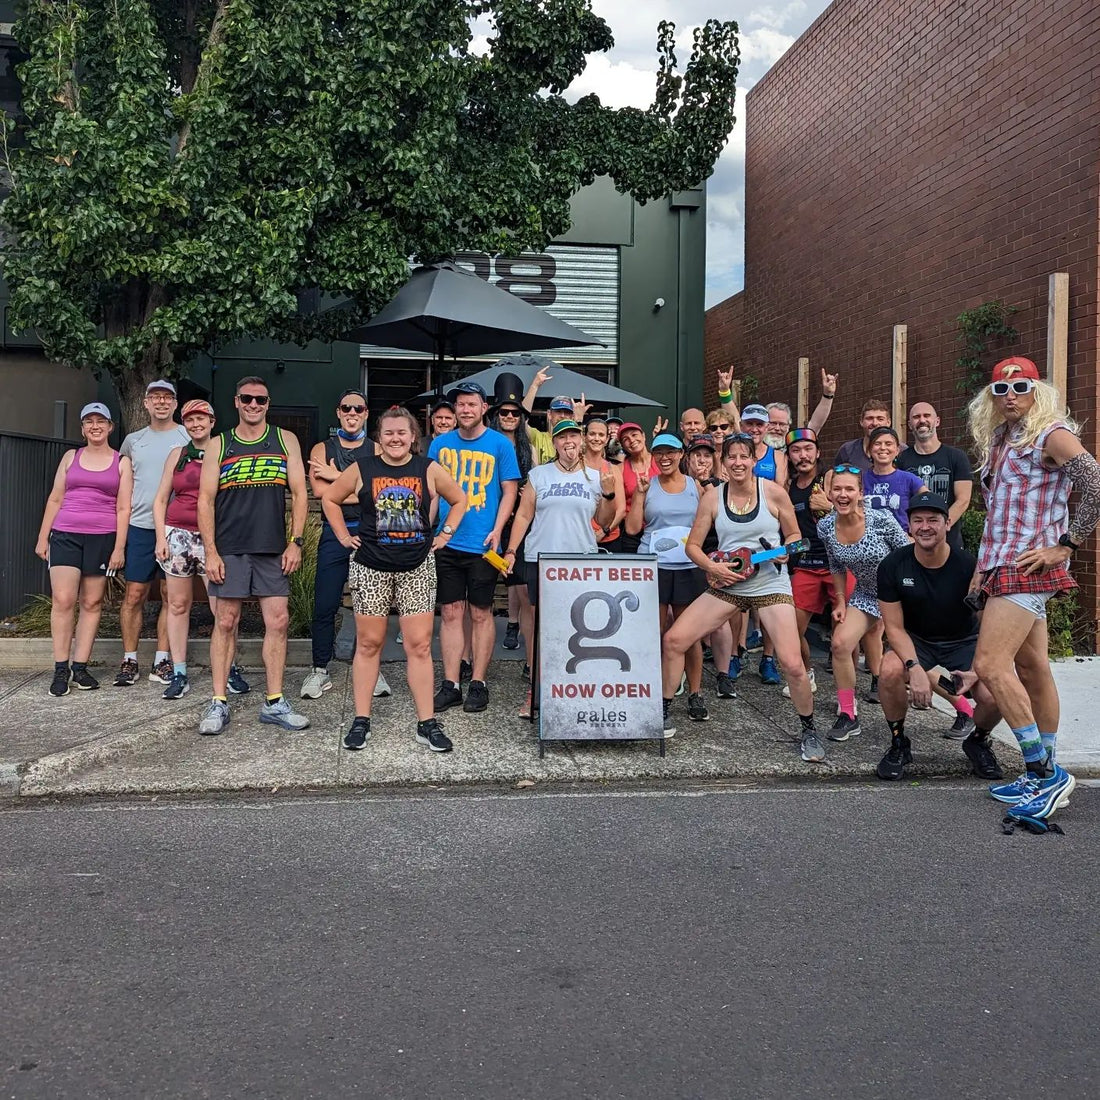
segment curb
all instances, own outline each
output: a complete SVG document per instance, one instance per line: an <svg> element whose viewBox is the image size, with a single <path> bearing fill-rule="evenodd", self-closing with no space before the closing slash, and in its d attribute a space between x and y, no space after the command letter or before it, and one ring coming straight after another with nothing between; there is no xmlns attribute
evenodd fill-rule
<svg viewBox="0 0 1100 1100"><path fill-rule="evenodd" d="M19 671L52 669L54 661L51 639L46 638L0 638L0 668ZM122 651L122 639L101 637L96 639L96 650L90 663L91 667L114 666ZM312 643L310 638L294 638L288 640L287 667L309 667L312 662ZM243 665L255 666L262 663L263 638L247 638L238 640L237 659ZM209 667L209 639L191 638L188 643L188 663L196 666ZM143 639L139 644L139 663L143 666L151 664L156 648L156 639Z"/></svg>

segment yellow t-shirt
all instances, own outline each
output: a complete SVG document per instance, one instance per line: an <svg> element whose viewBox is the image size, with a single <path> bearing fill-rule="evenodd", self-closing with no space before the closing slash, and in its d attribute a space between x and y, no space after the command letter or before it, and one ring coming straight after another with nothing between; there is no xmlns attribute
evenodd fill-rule
<svg viewBox="0 0 1100 1100"><path fill-rule="evenodd" d="M541 464L554 460L556 453L552 441L552 437L550 432L537 429L528 425L527 430L529 439L536 453L537 463Z"/></svg>

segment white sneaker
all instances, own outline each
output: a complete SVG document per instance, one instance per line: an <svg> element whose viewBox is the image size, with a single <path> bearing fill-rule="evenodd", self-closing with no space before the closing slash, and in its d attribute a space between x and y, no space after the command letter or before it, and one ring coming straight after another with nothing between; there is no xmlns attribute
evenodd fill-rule
<svg viewBox="0 0 1100 1100"><path fill-rule="evenodd" d="M301 688L301 698L317 699L332 687L332 681L326 669L314 667L306 677Z"/></svg>
<svg viewBox="0 0 1100 1100"><path fill-rule="evenodd" d="M818 690L816 681L815 670L811 668L808 672L808 676L810 683L812 693L816 694L817 690ZM790 689L788 684L785 684L781 693L784 698L790 698Z"/></svg>
<svg viewBox="0 0 1100 1100"><path fill-rule="evenodd" d="M377 682L373 693L373 697L385 697L391 695L391 689L384 675L379 671Z"/></svg>

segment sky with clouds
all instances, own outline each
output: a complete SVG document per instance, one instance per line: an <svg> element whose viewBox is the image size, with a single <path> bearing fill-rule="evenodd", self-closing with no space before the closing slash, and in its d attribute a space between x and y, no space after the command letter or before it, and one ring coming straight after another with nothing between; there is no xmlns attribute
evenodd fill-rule
<svg viewBox="0 0 1100 1100"><path fill-rule="evenodd" d="M744 114L746 93L828 5L829 0L777 0L772 4L739 0L592 0L593 10L609 24L617 44L609 54L590 56L586 70L569 89L569 99L595 92L605 105L647 107L652 101L656 63L656 28L661 19L671 19L677 24L677 37L685 46L676 52L682 67L690 54L691 28L710 18L734 19L738 24L741 55L736 106L736 126L708 184L707 307L742 289L743 281L744 169Z"/></svg>

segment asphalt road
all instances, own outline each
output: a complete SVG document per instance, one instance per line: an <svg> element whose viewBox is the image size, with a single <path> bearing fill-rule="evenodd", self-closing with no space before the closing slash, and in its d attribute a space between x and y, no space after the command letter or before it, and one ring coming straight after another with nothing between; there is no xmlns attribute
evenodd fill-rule
<svg viewBox="0 0 1100 1100"><path fill-rule="evenodd" d="M1080 790L1061 817L1066 836L1001 835L998 810L972 787L802 787L790 789L389 796L345 800L65 806L0 812L0 1096L23 1097L947 1097L1094 1097L1100 1062L1096 1005L1100 895L1100 791Z"/></svg>

